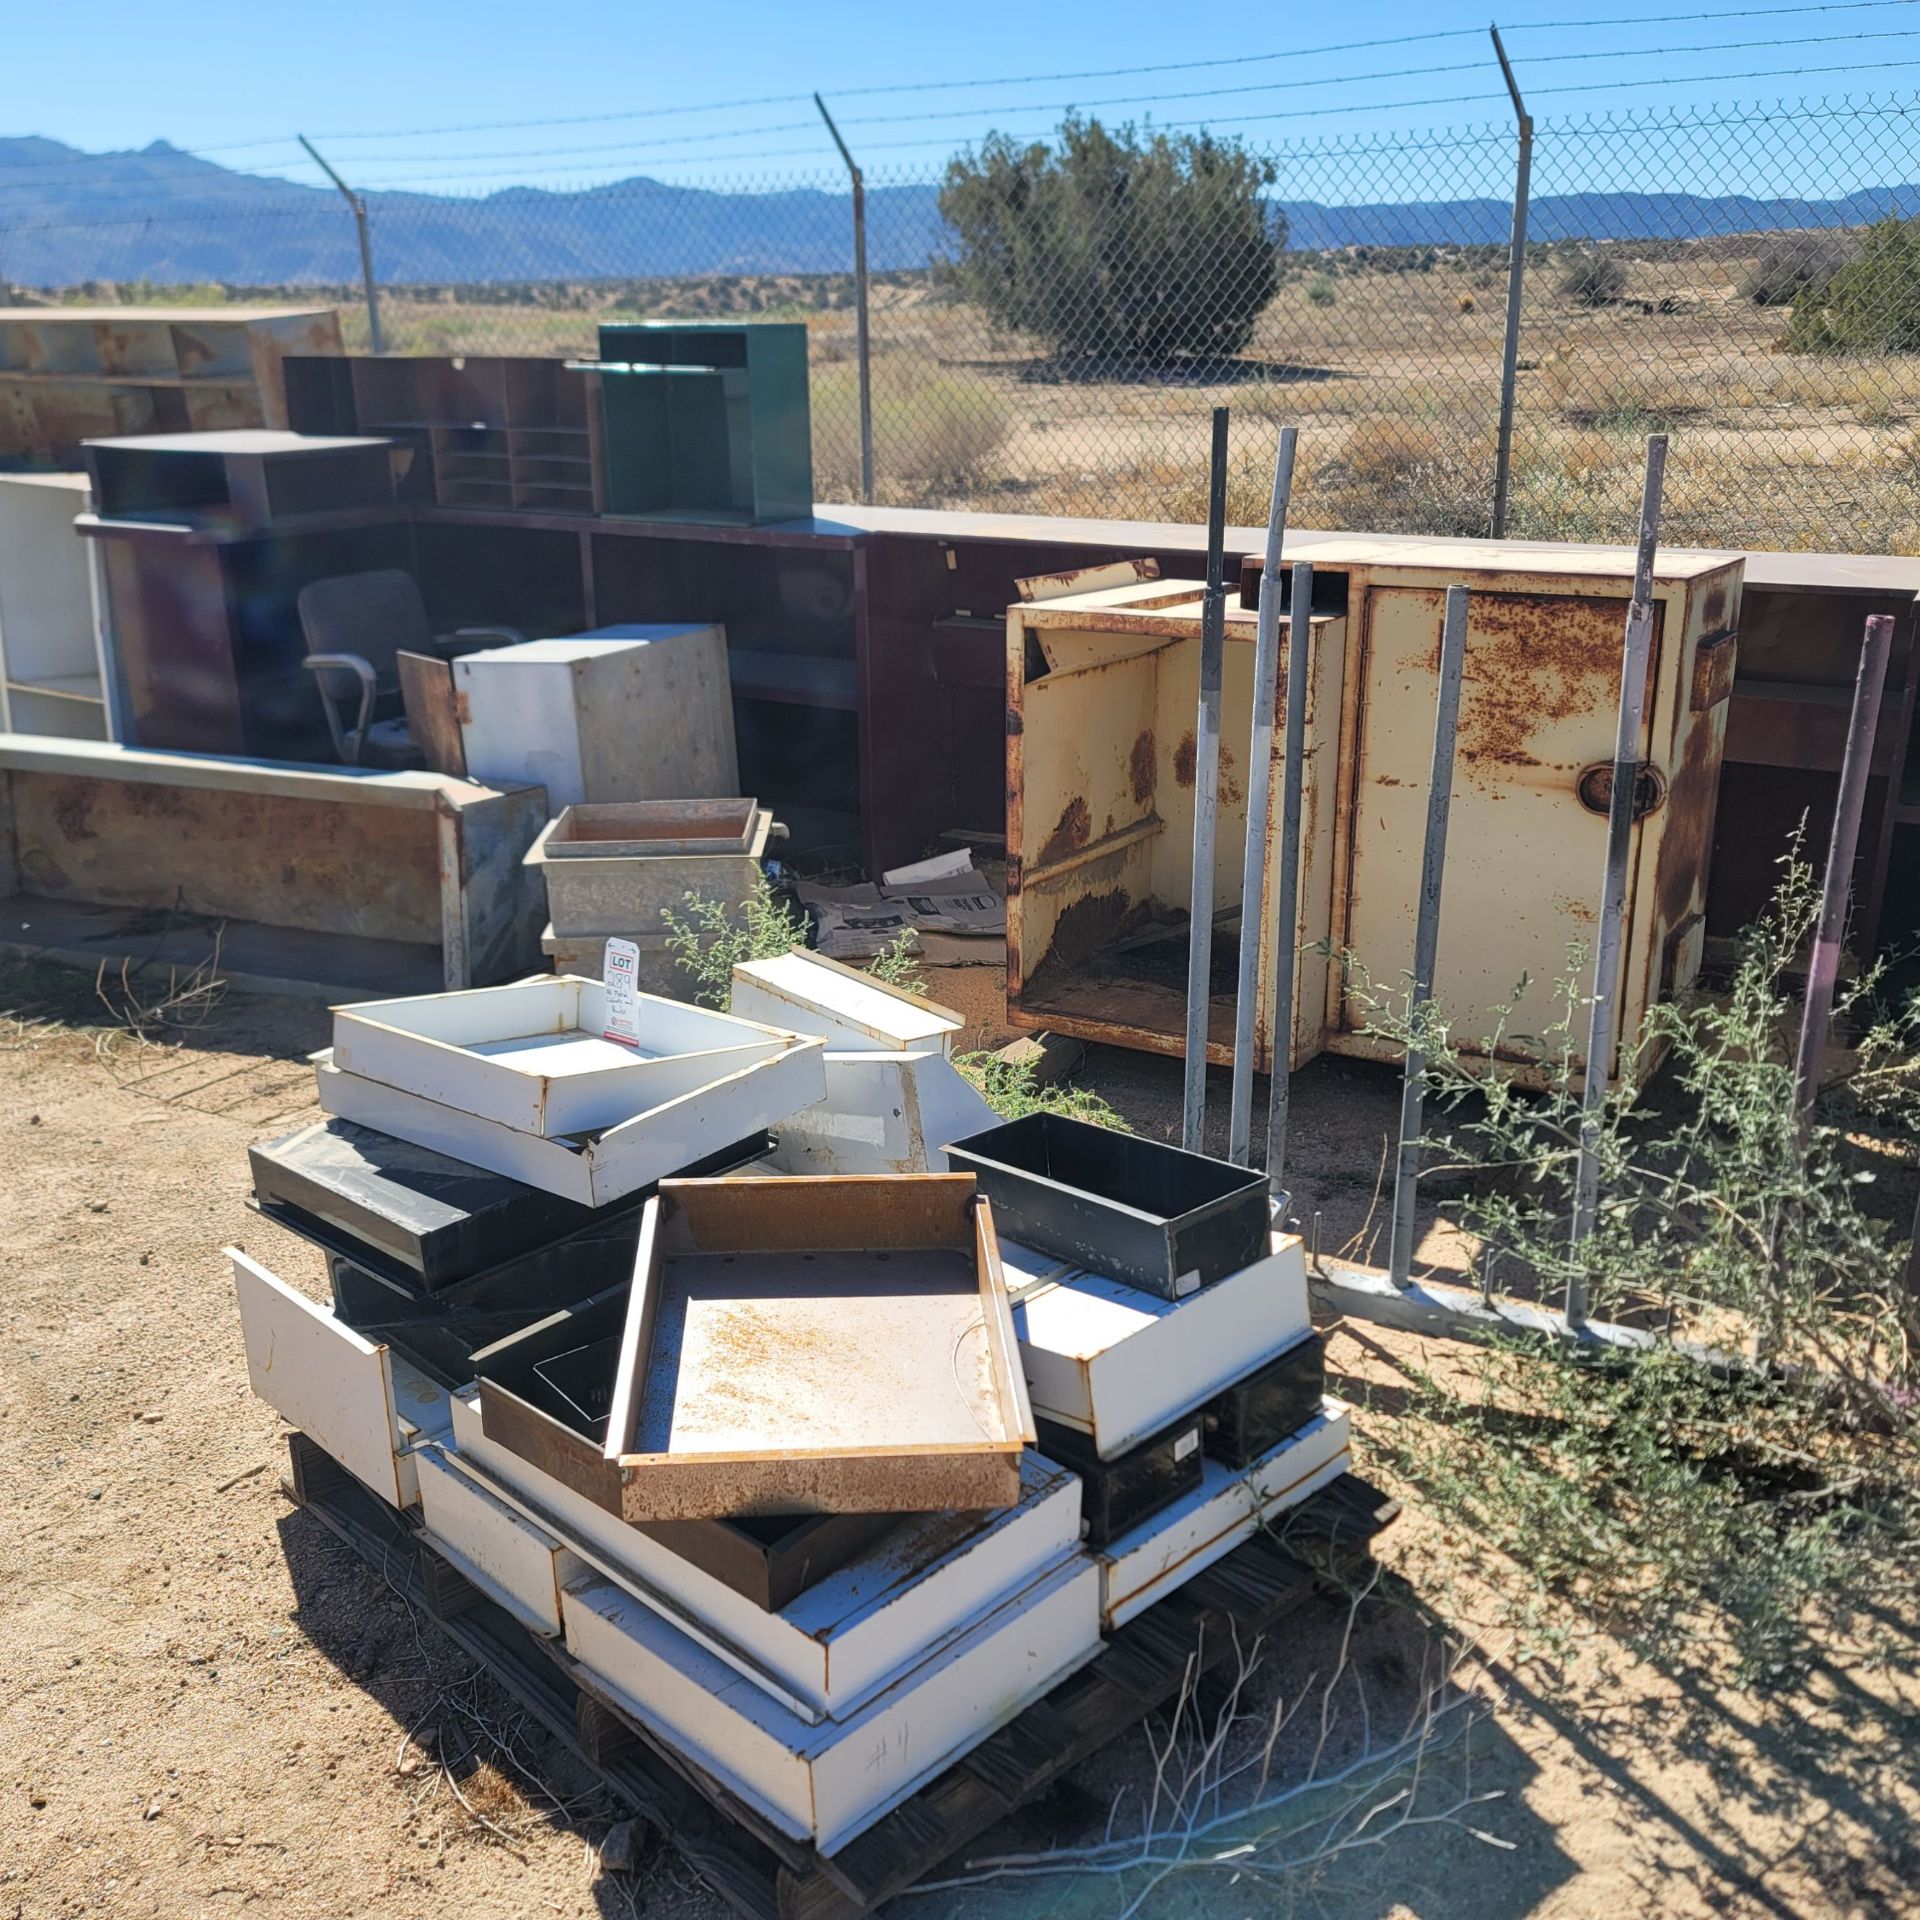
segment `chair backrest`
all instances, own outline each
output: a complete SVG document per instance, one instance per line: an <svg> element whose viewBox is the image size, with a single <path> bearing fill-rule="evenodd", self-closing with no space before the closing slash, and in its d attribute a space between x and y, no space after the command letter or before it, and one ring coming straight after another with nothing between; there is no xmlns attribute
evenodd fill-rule
<svg viewBox="0 0 1920 1920"><path fill-rule="evenodd" d="M307 585L298 595L297 604L307 654L349 653L368 660L383 690L397 686L396 655L402 651L433 653L433 631L418 584L410 574L397 568L328 577ZM357 698L358 683L339 669L321 669L319 674L329 698Z"/></svg>

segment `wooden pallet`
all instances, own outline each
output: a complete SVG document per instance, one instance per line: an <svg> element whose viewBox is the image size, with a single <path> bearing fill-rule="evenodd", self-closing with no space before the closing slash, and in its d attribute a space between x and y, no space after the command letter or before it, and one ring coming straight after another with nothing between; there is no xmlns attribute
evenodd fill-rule
<svg viewBox="0 0 1920 1920"><path fill-rule="evenodd" d="M371 1494L315 1443L297 1432L289 1438L291 1496L422 1608L623 1802L669 1838L696 1871L747 1920L853 1920L934 1873L1001 1820L1040 1797L1073 1766L1109 1745L1203 1672L1270 1629L1333 1576L1349 1572L1399 1507L1350 1473L1287 1515L1289 1541L1299 1540L1305 1560L1258 1535L1112 1636L1096 1659L956 1762L830 1858L784 1834L619 1706L561 1645L533 1633L492 1602L420 1537L416 1521Z"/></svg>

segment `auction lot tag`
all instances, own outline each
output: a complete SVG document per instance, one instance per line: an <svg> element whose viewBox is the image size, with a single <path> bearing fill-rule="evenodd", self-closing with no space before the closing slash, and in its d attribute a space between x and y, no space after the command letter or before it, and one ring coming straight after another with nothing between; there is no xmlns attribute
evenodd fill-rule
<svg viewBox="0 0 1920 1920"><path fill-rule="evenodd" d="M637 1005L637 985L638 947L632 940L613 938L606 942L603 967L606 1008L604 1038L636 1049L639 1044Z"/></svg>

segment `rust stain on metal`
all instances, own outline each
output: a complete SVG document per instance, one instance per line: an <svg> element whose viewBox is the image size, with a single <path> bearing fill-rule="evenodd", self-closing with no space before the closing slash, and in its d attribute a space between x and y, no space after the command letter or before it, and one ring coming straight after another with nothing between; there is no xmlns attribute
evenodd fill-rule
<svg viewBox="0 0 1920 1920"><path fill-rule="evenodd" d="M1220 750L1220 766L1218 782L1218 797L1221 804L1231 808L1245 803L1244 787L1234 777L1237 764L1233 751L1223 741Z"/></svg>
<svg viewBox="0 0 1920 1920"><path fill-rule="evenodd" d="M1017 708L1010 707L1007 712L1006 731L1009 737L1019 737L1024 731L1024 721L1022 712Z"/></svg>
<svg viewBox="0 0 1920 1920"><path fill-rule="evenodd" d="M1196 759L1196 743L1194 731L1190 728L1183 735L1176 748L1174 758L1174 773L1177 784L1184 789L1191 789L1195 781Z"/></svg>
<svg viewBox="0 0 1920 1920"><path fill-rule="evenodd" d="M1103 583L1121 584L1128 575L1140 581L1153 581L1160 577L1159 562L1151 557L1129 557L1120 561L1052 572L1015 579L1014 585L1017 596L1023 602L1042 600Z"/></svg>
<svg viewBox="0 0 1920 1920"><path fill-rule="evenodd" d="M1542 764L1529 748L1542 727L1582 714L1610 710L1618 669L1618 629L1613 615L1624 618L1625 602L1566 599L1558 596L1500 595L1475 598L1464 667L1465 686L1457 755L1470 767L1484 763L1513 768ZM1439 670L1439 626L1436 619L1434 645L1425 667L1437 677Z"/></svg>
<svg viewBox="0 0 1920 1920"><path fill-rule="evenodd" d="M1129 755L1129 769L1132 797L1137 804L1146 805L1151 799L1155 783L1157 743L1154 731L1149 728L1140 732L1135 739Z"/></svg>
<svg viewBox="0 0 1920 1920"><path fill-rule="evenodd" d="M1055 827L1041 848L1039 859L1042 865L1049 864L1086 845L1091 837L1091 816L1084 797L1075 795L1063 810Z"/></svg>
<svg viewBox="0 0 1920 1920"><path fill-rule="evenodd" d="M460 725L464 727L472 723L469 693L464 688L457 688L454 697L454 708L455 716Z"/></svg>
<svg viewBox="0 0 1920 1920"><path fill-rule="evenodd" d="M1696 645L1689 697L1689 710L1698 712L1707 710L1732 696L1737 650L1737 636L1731 632L1711 635Z"/></svg>

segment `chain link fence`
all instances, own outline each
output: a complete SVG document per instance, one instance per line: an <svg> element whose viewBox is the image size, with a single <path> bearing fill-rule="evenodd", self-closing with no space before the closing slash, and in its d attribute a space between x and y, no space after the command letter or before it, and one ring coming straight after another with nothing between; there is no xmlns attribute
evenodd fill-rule
<svg viewBox="0 0 1920 1920"><path fill-rule="evenodd" d="M1277 255L1199 223L1170 248L1144 253L1125 198L1076 202L1069 247L1020 263L1028 291L1013 321L953 268L959 242L942 211L943 170L866 171L876 500L888 503L1191 521L1203 517L1209 409L1227 403L1237 422L1230 510L1237 523L1263 521L1274 425L1302 428L1295 520L1324 527L1465 534L1490 530L1517 136L1502 124L1439 133L1311 142L1255 150ZM1621 541L1634 525L1645 434L1672 434L1664 534L1675 543L1920 552L1920 219L1920 97L1732 109L1651 110L1537 126L1506 529L1516 537ZM520 192L478 200L400 193L368 194L387 352L587 354L600 320L641 316L803 318L812 338L816 494L823 501L856 499L861 481L853 239L845 171L828 165L806 175L702 180L697 187L638 179L578 194ZM340 303L354 351L368 341L352 218L338 197L289 187L178 215L158 196L135 217L0 227L0 271L18 285L125 299L324 295ZM1156 300L1218 321L1210 350L1087 351L1117 302L1137 338L1154 339Z"/></svg>

